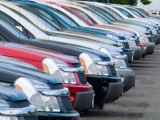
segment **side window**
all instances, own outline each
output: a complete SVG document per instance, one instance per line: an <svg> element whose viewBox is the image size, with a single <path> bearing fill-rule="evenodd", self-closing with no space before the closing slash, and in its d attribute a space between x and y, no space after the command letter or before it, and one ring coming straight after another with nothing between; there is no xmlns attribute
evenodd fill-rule
<svg viewBox="0 0 160 120"><path fill-rule="evenodd" d="M4 41L8 42L8 41L1 33L0 35L0 41Z"/></svg>
<svg viewBox="0 0 160 120"><path fill-rule="evenodd" d="M34 37L29 31L28 31L20 24L12 18L6 14L4 12L0 11L0 17L2 18L13 26L17 28L19 30L25 35L29 37L35 38Z"/></svg>
<svg viewBox="0 0 160 120"><path fill-rule="evenodd" d="M8 39L7 40L7 41L12 42L19 43L21 39L26 39L26 35L25 37L19 30L15 28L6 21L1 18L0 19L0 24L1 28L0 29L2 29L0 32L1 36L2 34L1 38L4 40Z"/></svg>

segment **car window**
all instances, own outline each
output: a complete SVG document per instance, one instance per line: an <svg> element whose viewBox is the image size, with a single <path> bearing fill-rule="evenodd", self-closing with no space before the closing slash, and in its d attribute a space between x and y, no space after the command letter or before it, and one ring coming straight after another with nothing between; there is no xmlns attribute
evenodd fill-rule
<svg viewBox="0 0 160 120"><path fill-rule="evenodd" d="M139 10L145 14L146 15L148 16L151 15L144 10L140 8L136 8Z"/></svg>
<svg viewBox="0 0 160 120"><path fill-rule="evenodd" d="M115 21L116 20L107 13L106 12L106 11L100 8L94 7L92 7L92 9L102 16L109 22Z"/></svg>
<svg viewBox="0 0 160 120"><path fill-rule="evenodd" d="M20 30L23 34L29 37L35 38L34 37L34 35L27 30L20 24L12 18L6 14L4 12L0 11L0 17L7 21L9 23L13 26Z"/></svg>
<svg viewBox="0 0 160 120"><path fill-rule="evenodd" d="M107 12L113 16L116 20L123 20L123 18L116 12L110 8L106 7L103 8L107 11L105 12Z"/></svg>
<svg viewBox="0 0 160 120"><path fill-rule="evenodd" d="M44 16L38 12L37 11L33 9L29 9L28 7L24 6L20 6L20 7L32 16L37 19L37 21L41 22L42 24L54 31L57 31L59 29L57 28L58 26L52 22L52 25L49 21L45 20L42 16Z"/></svg>
<svg viewBox="0 0 160 120"><path fill-rule="evenodd" d="M88 8L84 7L83 8L95 16L99 19L105 24L110 24L106 21L108 20L106 20L101 16L94 11Z"/></svg>
<svg viewBox="0 0 160 120"><path fill-rule="evenodd" d="M64 13L57 9L55 9L51 7L48 6L47 8L57 15L62 19L66 21L64 22L66 22L70 25L74 27L78 27L79 25L70 17Z"/></svg>
<svg viewBox="0 0 160 120"><path fill-rule="evenodd" d="M20 39L26 39L27 37L21 33L19 29L16 28L10 24L6 21L3 20L5 19L0 18L0 25L2 25L5 29L6 27L8 31L13 35ZM4 40L8 40L4 38L6 37L7 39L7 36L6 36L4 37L3 35L3 41ZM0 30L0 34L2 35L4 34L2 34ZM9 41L11 41L10 39ZM1 29L1 28L0 27L0 29ZM17 42L17 41L16 40L16 42Z"/></svg>
<svg viewBox="0 0 160 120"><path fill-rule="evenodd" d="M75 11L87 20L93 24L97 24L92 18L82 11L78 9L74 8L70 8L73 9Z"/></svg>
<svg viewBox="0 0 160 120"><path fill-rule="evenodd" d="M134 18L134 16L132 15L127 11L121 8L114 7L126 16L130 18Z"/></svg>
<svg viewBox="0 0 160 120"><path fill-rule="evenodd" d="M142 15L135 10L130 8L126 8L129 10L137 16L143 18L144 18L143 15Z"/></svg>
<svg viewBox="0 0 160 120"><path fill-rule="evenodd" d="M78 16L69 10L65 8L62 9L65 9L67 11L79 20L81 23L82 24L85 26L89 26L90 25Z"/></svg>

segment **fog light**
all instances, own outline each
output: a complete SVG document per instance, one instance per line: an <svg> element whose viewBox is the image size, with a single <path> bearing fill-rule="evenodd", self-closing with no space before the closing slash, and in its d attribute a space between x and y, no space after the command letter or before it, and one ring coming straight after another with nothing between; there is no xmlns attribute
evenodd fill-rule
<svg viewBox="0 0 160 120"><path fill-rule="evenodd" d="M124 82L124 76L122 75L120 76L121 82Z"/></svg>

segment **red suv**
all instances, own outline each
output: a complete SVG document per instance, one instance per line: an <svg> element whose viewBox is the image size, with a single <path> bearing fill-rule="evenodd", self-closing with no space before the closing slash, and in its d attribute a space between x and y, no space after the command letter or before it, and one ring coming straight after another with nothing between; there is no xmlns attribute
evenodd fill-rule
<svg viewBox="0 0 160 120"><path fill-rule="evenodd" d="M78 67L76 68L71 65L74 64L80 64L78 60L75 58L74 57L55 52L39 48L23 45L16 44L12 43L0 42L0 55L1 55L13 58L30 64L35 66L38 70L44 71L58 77L62 80L64 86L70 89L70 99L73 105L74 109L78 111L82 111L88 109L92 107L94 102L94 92L92 86L88 83L87 82L86 76L85 76L83 67Z"/></svg>

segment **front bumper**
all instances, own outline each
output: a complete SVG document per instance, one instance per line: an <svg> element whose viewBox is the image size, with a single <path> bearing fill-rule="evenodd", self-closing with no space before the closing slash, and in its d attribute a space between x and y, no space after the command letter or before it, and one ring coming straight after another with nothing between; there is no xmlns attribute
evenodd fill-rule
<svg viewBox="0 0 160 120"><path fill-rule="evenodd" d="M76 95L75 101L73 107L75 110L80 111L81 111L94 107L94 91L91 91L87 92L78 92Z"/></svg>
<svg viewBox="0 0 160 120"><path fill-rule="evenodd" d="M121 96L122 96L123 90L123 84L120 80L120 78L116 77L110 77L102 76L90 75L86 75L87 77L87 81L92 85L95 92L95 104L102 104L106 103L111 102L117 99Z"/></svg>
<svg viewBox="0 0 160 120"><path fill-rule="evenodd" d="M133 56L133 60L139 60L137 59L142 58L142 48L137 46L133 47L129 47L134 51Z"/></svg>
<svg viewBox="0 0 160 120"><path fill-rule="evenodd" d="M128 68L126 69L122 69L116 68L117 75L121 78L121 80L123 83L124 87L123 88L123 92L126 92L133 87L135 87L135 75L134 71Z"/></svg>
<svg viewBox="0 0 160 120"><path fill-rule="evenodd" d="M155 45L160 44L160 35L158 34L156 35L155 36L156 41L155 39L156 42L154 43L157 44Z"/></svg>
<svg viewBox="0 0 160 120"><path fill-rule="evenodd" d="M38 120L36 112L36 110L35 106L30 105L30 106L22 108L0 108L0 120L7 120L5 119L10 120Z"/></svg>
<svg viewBox="0 0 160 120"><path fill-rule="evenodd" d="M0 116L0 120L37 120L39 119L35 116L23 116L19 117L15 116Z"/></svg>
<svg viewBox="0 0 160 120"><path fill-rule="evenodd" d="M130 63L132 63L133 59L133 52L125 52L123 53L127 55L127 61Z"/></svg>
<svg viewBox="0 0 160 120"><path fill-rule="evenodd" d="M74 109L77 111L82 111L88 109L92 107L92 104L94 100L94 92L92 86L89 84L76 85L66 84L62 84L69 89L70 93L70 100L72 104Z"/></svg>
<svg viewBox="0 0 160 120"><path fill-rule="evenodd" d="M148 55L154 53L155 45L154 43L150 43L146 45L143 45L143 55Z"/></svg>
<svg viewBox="0 0 160 120"><path fill-rule="evenodd" d="M79 113L75 112L71 113L58 113L44 112L38 112L38 120L55 120L53 119L57 120L55 119L62 120L67 120L65 119L70 120L80 120L80 116Z"/></svg>

